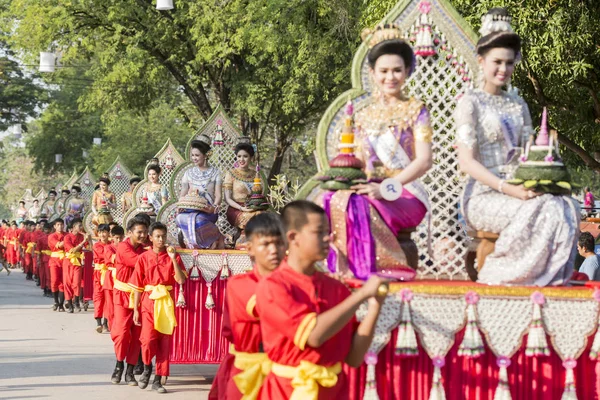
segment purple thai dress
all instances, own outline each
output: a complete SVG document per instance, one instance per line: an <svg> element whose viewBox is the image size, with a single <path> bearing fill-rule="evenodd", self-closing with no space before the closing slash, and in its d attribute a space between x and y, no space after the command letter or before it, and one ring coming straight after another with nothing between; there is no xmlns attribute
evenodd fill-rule
<svg viewBox="0 0 600 400"><path fill-rule="evenodd" d="M330 219L333 236L332 249L328 258L328 268L333 272L351 271L357 278L366 279L372 273L383 269L387 270L407 266L406 257L396 238L401 230L418 226L429 210L428 196L424 187L418 180L403 186L402 196L396 201L377 200L346 190L325 193L322 199L323 206ZM429 120L429 114L424 104L413 98L391 106L384 106L378 103L374 103L358 112L355 118L356 130L356 155L364 161L366 174L371 181L377 182L395 175L408 166L415 157L415 142L431 143L432 131Z"/></svg>

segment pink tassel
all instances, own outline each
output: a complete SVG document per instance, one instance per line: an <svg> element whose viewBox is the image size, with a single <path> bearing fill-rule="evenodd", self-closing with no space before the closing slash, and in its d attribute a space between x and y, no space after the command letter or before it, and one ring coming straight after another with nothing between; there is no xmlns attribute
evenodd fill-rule
<svg viewBox="0 0 600 400"><path fill-rule="evenodd" d="M432 360L434 367L434 372L431 390L429 400L446 400L445 391L442 380L441 373L441 369L445 364L444 357L436 356Z"/></svg>
<svg viewBox="0 0 600 400"><path fill-rule="evenodd" d="M398 327L398 334L395 348L395 352L397 355L410 356L414 356L418 355L418 345L410 312L410 302L413 297L413 292L409 289L404 289L399 293L402 300L401 309L401 321Z"/></svg>
<svg viewBox="0 0 600 400"><path fill-rule="evenodd" d="M230 270L228 264L228 258L227 253L222 253L222 267L220 275L220 280L224 280L230 277Z"/></svg>
<svg viewBox="0 0 600 400"><path fill-rule="evenodd" d="M175 307L184 308L186 307L186 303L184 295L184 290L183 285L179 285L179 292L177 302Z"/></svg>
<svg viewBox="0 0 600 400"><path fill-rule="evenodd" d="M536 356L549 355L550 353L543 324L541 310L542 305L545 304L545 297L541 292L537 291L531 294L531 299L533 303L533 314L531 323L530 323L526 349L526 356Z"/></svg>
<svg viewBox="0 0 600 400"><path fill-rule="evenodd" d="M365 356L365 363L367 364L366 383L365 391L363 396L363 400L379 400L379 396L378 396L376 379L375 368L378 360L378 356L373 352L368 352Z"/></svg>
<svg viewBox="0 0 600 400"><path fill-rule="evenodd" d="M499 368L499 381L498 386L495 392L493 400L512 400L507 373L507 368L510 366L511 362L508 357L500 356L497 360L497 364Z"/></svg>
<svg viewBox="0 0 600 400"><path fill-rule="evenodd" d="M578 400L576 392L574 377L574 373L573 371L577 364L577 361L573 359L568 359L563 362L563 366L565 367L566 371L565 388L561 398L561 400Z"/></svg>
<svg viewBox="0 0 600 400"><path fill-rule="evenodd" d="M464 336L458 351L458 355L475 358L478 357L484 353L484 346L481 334L478 328L476 306L479 300L479 295L475 292L471 291L465 294L465 299L467 303L467 324Z"/></svg>
<svg viewBox="0 0 600 400"><path fill-rule="evenodd" d="M205 305L206 309L210 310L214 308L215 306L214 300L212 294L212 283L207 283L208 293L206 298Z"/></svg>

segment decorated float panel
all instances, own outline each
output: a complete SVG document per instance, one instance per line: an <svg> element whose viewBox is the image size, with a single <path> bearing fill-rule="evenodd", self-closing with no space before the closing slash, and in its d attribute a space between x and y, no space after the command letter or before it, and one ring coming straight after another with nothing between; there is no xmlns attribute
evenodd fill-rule
<svg viewBox="0 0 600 400"><path fill-rule="evenodd" d="M184 154L185 160L175 171L173 177L170 182L170 188L171 200L164 205L157 217L157 219L166 224L169 230L169 240L173 243L177 243L177 228L175 222L175 218L177 210L177 203L181 189L181 182L186 171L194 166L189 159L191 147L191 142L203 135L208 136L212 141L211 151L208 162L219 170L223 178L225 173L234 166L235 160L234 148L240 139L241 135L222 107L218 106L213 114L195 134L189 140ZM226 216L227 207L222 200L222 206L219 212L219 217L217 224L222 234L226 236L230 236L234 233L234 229L228 222Z"/></svg>
<svg viewBox="0 0 600 400"><path fill-rule="evenodd" d="M476 36L446 1L401 1L382 22L398 24L415 51L417 64L414 73L407 80L405 88L407 94L423 101L429 110L433 134L432 138L434 166L421 180L425 184L431 204L431 227L427 223L427 217L412 236L419 250L418 275L422 278L431 277L438 279L468 279L464 260L467 253L467 238L464 227L459 224L459 210L458 199L462 187L461 176L457 167L457 156L453 147L454 137L453 111L459 94L472 85L474 77L473 71L476 67L475 46ZM352 89L341 95L333 102L324 115L318 127L317 152L319 168L324 168L338 153L339 138L344 119L344 105L351 98L356 112L371 103L371 94L374 89L369 75L366 57L368 52L367 45L363 43L354 57L352 71ZM314 200L321 191L316 180L311 180L302 189L301 196ZM430 228L434 252L428 252L428 232Z"/></svg>
<svg viewBox="0 0 600 400"><path fill-rule="evenodd" d="M159 183L169 189L171 185L170 183L177 168L186 161L175 147L169 138L162 148L154 157L158 162L162 170L161 174L159 177ZM138 213L137 209L142 202L142 198L146 197L147 189L149 184L148 177L148 170L149 162L145 169L143 178L134 189L131 209L126 212L123 218L123 226L126 227L128 221ZM170 231L170 240L172 239L172 235ZM171 196L170 191L168 196Z"/></svg>

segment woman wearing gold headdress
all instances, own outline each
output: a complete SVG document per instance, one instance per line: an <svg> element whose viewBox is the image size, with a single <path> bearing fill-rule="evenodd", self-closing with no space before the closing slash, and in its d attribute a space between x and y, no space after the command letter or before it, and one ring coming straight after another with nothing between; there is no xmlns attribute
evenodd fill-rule
<svg viewBox="0 0 600 400"><path fill-rule="evenodd" d="M155 158L150 161L148 168L148 182L142 193L142 197L148 199L148 204L152 206L154 210L152 214L155 216L163 205L169 200L169 193L166 186L160 183L160 177L162 170L158 159Z"/></svg>
<svg viewBox="0 0 600 400"><path fill-rule="evenodd" d="M115 195L109 190L110 178L106 172L99 180L99 189L94 191L92 199L92 210L94 214L92 221L93 224L97 226L101 224L107 224L113 221L113 218L110 210L116 208L116 204Z"/></svg>
<svg viewBox="0 0 600 400"><path fill-rule="evenodd" d="M75 218L82 219L85 213L85 201L81 197L81 190L80 186L76 184L77 185L72 186L71 191L73 195L66 205L65 207L66 213L64 220L67 227L69 227L71 223Z"/></svg>
<svg viewBox="0 0 600 400"><path fill-rule="evenodd" d="M184 175L181 184L180 196L178 200L178 211L175 222L180 230L180 246L192 249L223 248L223 238L216 224L218 217L218 212L221 201L222 183L220 171L208 163L211 140L205 135L200 135L200 139L191 141L190 159L194 166L187 170Z"/></svg>
<svg viewBox="0 0 600 400"><path fill-rule="evenodd" d="M236 232L232 239L233 245L235 244L245 228L248 221L254 216L260 214L263 210L252 209L246 205L252 194L255 183L262 187L262 183L259 174L250 167L253 162L255 151L249 140L242 140L236 146L234 150L236 157L236 166L226 173L223 185L225 195L225 199L228 205L227 214L227 220L232 226L236 228Z"/></svg>
<svg viewBox="0 0 600 400"><path fill-rule="evenodd" d="M521 185L511 185L507 183L518 165L519 155L533 131L531 118L527 104L518 94L504 91L502 87L507 86L520 55L521 40L510 25L511 18L505 9L497 8L489 11L482 20L481 37L476 46L480 68L481 82L478 88L467 91L460 99L455 110L456 133L460 169L471 177L463 193L461 203L465 220L472 229L499 234L493 253L486 258L477 278L481 283L492 284L533 285L541 286L565 284L570 280L575 256L579 222L578 207L571 197L538 193Z"/></svg>
<svg viewBox="0 0 600 400"><path fill-rule="evenodd" d="M328 258L328 266L333 271L350 271L357 277L363 279L380 269L391 269L407 266L407 258L396 238L401 230L416 227L424 218L429 208L427 192L418 179L423 176L432 165L432 134L428 110L422 102L404 94L403 85L414 70L416 62L412 48L402 37L400 30L394 25L380 25L373 31L362 32L369 48L367 58L369 73L375 89L371 95L370 104L355 114L355 131L351 131L353 107L349 104L347 121L349 131L342 135L341 154L330 162L331 172L338 172L345 168L362 169L367 178L365 182L353 185L350 190L340 190L325 193L322 200L334 231L333 248ZM382 198L386 187L380 183L390 177L393 181L399 197L389 200ZM332 176L336 180L343 182L347 176Z"/></svg>

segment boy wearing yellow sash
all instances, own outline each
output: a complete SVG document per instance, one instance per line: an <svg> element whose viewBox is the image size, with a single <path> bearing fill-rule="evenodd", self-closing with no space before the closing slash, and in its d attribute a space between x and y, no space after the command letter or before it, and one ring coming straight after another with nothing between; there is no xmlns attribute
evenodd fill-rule
<svg viewBox="0 0 600 400"><path fill-rule="evenodd" d="M98 227L98 236L99 240L93 245L93 258L94 264L93 287L94 318L97 324L96 329L97 333L108 332L108 326L107 317L105 314L105 306L106 300L103 285L108 273L108 267L105 261L105 248L110 245L109 240L110 229L108 224L100 224ZM102 323L102 318L104 315L104 323Z"/></svg>
<svg viewBox="0 0 600 400"><path fill-rule="evenodd" d="M133 273L128 282L129 286L134 290L134 301L133 320L135 325L141 326L140 342L144 370L138 381L138 386L142 389L147 388L152 372L152 360L156 355L156 373L151 388L159 393L166 393L166 389L161 385L161 378L169 376L169 361L171 338L174 329L177 324L175 317L175 306L173 289L177 283L182 285L186 279L182 260L173 247L167 247L167 227L158 221L150 225L149 231L152 248L139 256Z"/></svg>
<svg viewBox="0 0 600 400"><path fill-rule="evenodd" d="M377 296L379 285L385 285L386 281L374 275L359 289L352 293L339 281L318 271L314 264L328 256L330 235L328 220L323 209L309 201L294 201L286 206L281 213L288 244L288 256L277 269L259 282L256 292L256 307L259 315L264 349L272 363L270 372L265 379L259 398L273 400L289 400L348 399L348 381L342 369L342 362L356 368L361 364L371 342L376 322L384 296ZM365 318L359 325L354 317L359 305L368 300L368 310Z"/></svg>

